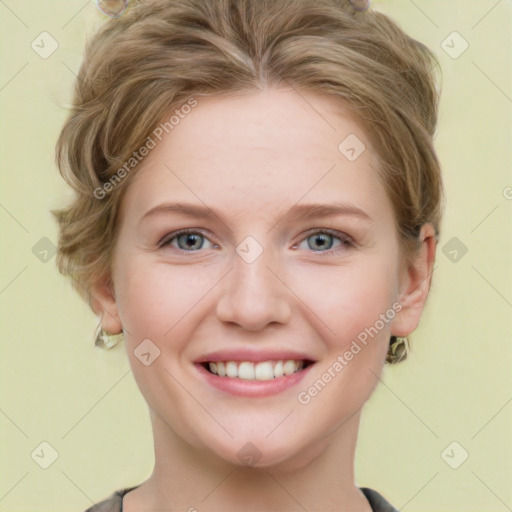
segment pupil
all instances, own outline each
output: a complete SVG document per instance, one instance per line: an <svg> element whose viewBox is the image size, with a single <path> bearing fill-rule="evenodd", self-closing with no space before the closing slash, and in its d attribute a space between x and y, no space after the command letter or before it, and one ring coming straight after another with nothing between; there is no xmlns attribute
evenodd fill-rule
<svg viewBox="0 0 512 512"><path fill-rule="evenodd" d="M185 248L197 248L198 241L199 239L198 235L192 234L186 234L188 235L184 235L185 239Z"/></svg>
<svg viewBox="0 0 512 512"><path fill-rule="evenodd" d="M316 236L315 234L315 244L316 244L318 248L322 249L327 247L329 249L331 244L329 242L330 235L321 234L317 234Z"/></svg>

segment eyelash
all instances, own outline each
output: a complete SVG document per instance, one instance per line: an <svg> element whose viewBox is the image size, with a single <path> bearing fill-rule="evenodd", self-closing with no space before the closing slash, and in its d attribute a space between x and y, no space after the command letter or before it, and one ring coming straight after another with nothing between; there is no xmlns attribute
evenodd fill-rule
<svg viewBox="0 0 512 512"><path fill-rule="evenodd" d="M340 246L329 249L325 251L316 251L311 249L311 253L312 252L321 256L329 256L334 255L346 249L355 247L355 244L352 238L345 234L328 228L322 229L316 229L309 232L307 234L300 242L302 242L315 235L320 234L327 234L340 241ZM295 248L298 244L294 244Z"/></svg>
<svg viewBox="0 0 512 512"><path fill-rule="evenodd" d="M338 247L329 249L325 251L321 251L309 250L312 252L324 256L333 255L344 249L355 247L355 244L351 237L345 234L328 228L317 229L308 233L299 243L304 241L313 236L319 234L327 234L340 241L342 243ZM181 235L185 234L200 235L210 241L213 245L217 245L209 239L207 235L200 230L184 229L165 235L158 243L158 248L164 248L171 245L172 241L176 239ZM188 251L175 246L175 249L181 252L198 252L201 250L192 250ZM294 249L298 244L298 243L293 245Z"/></svg>

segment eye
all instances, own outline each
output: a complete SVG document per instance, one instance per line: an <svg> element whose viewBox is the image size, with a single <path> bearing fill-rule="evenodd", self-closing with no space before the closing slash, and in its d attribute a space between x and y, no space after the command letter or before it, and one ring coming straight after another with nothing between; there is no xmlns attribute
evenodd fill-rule
<svg viewBox="0 0 512 512"><path fill-rule="evenodd" d="M327 229L320 229L311 233L303 240L301 244L292 246L295 248L310 250L314 252L325 254L330 254L345 250L355 245L349 236L342 233ZM210 241L204 234L199 231L189 230L183 230L166 235L158 244L158 247L162 248L170 246L182 251L191 252L196 252L202 249L213 248L218 248L218 245ZM306 242L307 247L300 247ZM210 244L210 247L205 247L206 244Z"/></svg>
<svg viewBox="0 0 512 512"><path fill-rule="evenodd" d="M354 245L350 237L342 233L327 229L323 229L321 230L317 230L309 234L307 238L303 240L302 245L305 241L307 244L306 250L309 249L315 252L319 252L327 254L335 253L346 249Z"/></svg>
<svg viewBox="0 0 512 512"><path fill-rule="evenodd" d="M172 246L183 251L194 252L204 248L205 242L207 242L211 244L211 248L217 247L216 245L211 243L206 236L198 231L184 230L178 232L172 233L165 236L157 245L161 248L168 246Z"/></svg>

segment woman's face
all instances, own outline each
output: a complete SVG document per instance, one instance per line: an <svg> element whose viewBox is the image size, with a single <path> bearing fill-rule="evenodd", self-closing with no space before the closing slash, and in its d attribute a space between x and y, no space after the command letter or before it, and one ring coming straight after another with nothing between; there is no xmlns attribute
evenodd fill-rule
<svg viewBox="0 0 512 512"><path fill-rule="evenodd" d="M361 127L331 100L286 89L275 89L227 97L198 98L198 105L150 152L124 196L119 218L120 229L113 262L113 297L104 327L116 317L123 327L133 374L154 416L188 444L232 462L264 466L311 457L342 432L345 422L357 414L372 392L384 361L390 334L405 335L415 327L420 313L411 313L406 298L414 284L411 272L402 263L393 212L378 174L378 158ZM212 361L212 371L233 375L219 376L206 369ZM307 367L289 375L302 365Z"/></svg>

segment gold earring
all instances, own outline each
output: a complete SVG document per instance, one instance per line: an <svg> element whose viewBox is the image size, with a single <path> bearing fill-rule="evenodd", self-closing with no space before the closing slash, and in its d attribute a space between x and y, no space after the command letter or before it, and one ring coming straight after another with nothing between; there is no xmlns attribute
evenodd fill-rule
<svg viewBox="0 0 512 512"><path fill-rule="evenodd" d="M109 333L103 329L100 324L97 330L95 337L95 346L108 350L112 349L114 347L120 343L123 339L123 332L117 334L113 334Z"/></svg>
<svg viewBox="0 0 512 512"><path fill-rule="evenodd" d="M409 343L407 337L401 337L391 336L388 351L386 357L386 363L391 364L395 364L400 362L406 359L409 351Z"/></svg>

